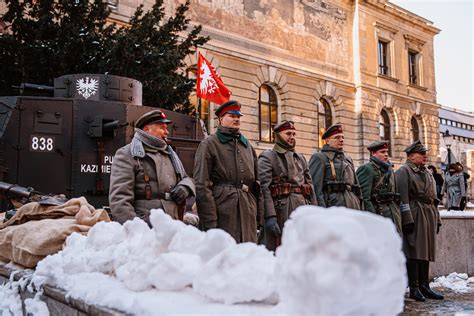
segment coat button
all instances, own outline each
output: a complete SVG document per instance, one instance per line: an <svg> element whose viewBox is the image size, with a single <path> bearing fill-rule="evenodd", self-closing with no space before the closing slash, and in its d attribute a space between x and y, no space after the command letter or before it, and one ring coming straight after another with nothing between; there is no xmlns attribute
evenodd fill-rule
<svg viewBox="0 0 474 316"><path fill-rule="evenodd" d="M244 171L242 168L241 170L242 174Z"/></svg>

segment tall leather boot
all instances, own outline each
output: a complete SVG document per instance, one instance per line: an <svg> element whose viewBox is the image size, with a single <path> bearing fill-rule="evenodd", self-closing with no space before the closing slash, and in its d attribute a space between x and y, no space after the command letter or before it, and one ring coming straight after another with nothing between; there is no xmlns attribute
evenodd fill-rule
<svg viewBox="0 0 474 316"><path fill-rule="evenodd" d="M425 298L418 288L418 260L414 259L407 258L406 264L409 286L409 297L416 300L417 301L425 301Z"/></svg>
<svg viewBox="0 0 474 316"><path fill-rule="evenodd" d="M429 261L420 260L418 265L419 285L420 292L427 298L431 299L442 300L444 299L443 295L440 294L432 290L429 285Z"/></svg>
<svg viewBox="0 0 474 316"><path fill-rule="evenodd" d="M430 288L428 280L424 282L420 283L419 289L422 295L423 294L426 298L438 300L443 300L444 298L444 296L434 291Z"/></svg>
<svg viewBox="0 0 474 316"><path fill-rule="evenodd" d="M410 287L409 290L410 292L409 297L416 300L417 301L425 301L425 297L424 296L418 287Z"/></svg>

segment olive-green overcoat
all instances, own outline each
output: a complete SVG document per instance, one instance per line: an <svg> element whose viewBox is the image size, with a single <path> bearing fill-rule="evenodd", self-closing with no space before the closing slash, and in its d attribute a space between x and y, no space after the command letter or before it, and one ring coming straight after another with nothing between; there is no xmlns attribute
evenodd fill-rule
<svg viewBox="0 0 474 316"><path fill-rule="evenodd" d="M402 226L400 208L399 203L396 201L382 204L377 202L377 196L380 194L389 193L396 194L396 189L395 176L393 170L385 170L375 161L371 160L371 161L359 167L356 172L358 180L361 186L364 206L363 209L370 212L384 216L391 219L400 235L402 235Z"/></svg>
<svg viewBox="0 0 474 316"><path fill-rule="evenodd" d="M213 228L220 228L226 231L238 242L257 242L257 221L262 207L261 202L261 194L258 185L258 168L256 152L245 137L236 138L226 137L219 137L217 132L201 141L195 156L194 172L193 176L196 184L196 204L202 228L206 230Z"/></svg>
<svg viewBox="0 0 474 316"><path fill-rule="evenodd" d="M317 205L315 194L313 189L309 198L305 198L303 194L295 193L290 193L289 195L277 198L272 198L270 186L280 183L289 183L295 187L301 187L304 183L312 186L312 182L308 167L307 162L304 156L293 151L286 151L286 153L279 153L273 150L266 150L260 154L258 159L259 177L262 192L264 200L264 217L267 218L272 216L276 216L281 230L282 230L285 222L293 211L299 206L308 204ZM279 246L278 239L272 235L265 233L264 241L267 248L271 250L275 250Z"/></svg>
<svg viewBox="0 0 474 316"><path fill-rule="evenodd" d="M361 208L361 201L357 195L350 191L328 193L325 189L327 183L333 180L331 171L330 160L333 160L336 176L336 181L350 185L358 185L358 181L356 175L354 165L352 159L341 151L336 150L325 144L320 153L314 153L310 159L309 164L309 169L316 195L318 205L323 207L342 206L353 209L360 210Z"/></svg>
<svg viewBox="0 0 474 316"><path fill-rule="evenodd" d="M419 167L408 161L396 171L396 180L397 190L400 194L402 217L404 212L409 212L413 220L415 227L413 233L409 234L404 234L404 249L406 258L430 261L435 261L436 241L436 236L438 225L441 225L440 216L434 202L437 197L435 181L431 173L424 167Z"/></svg>

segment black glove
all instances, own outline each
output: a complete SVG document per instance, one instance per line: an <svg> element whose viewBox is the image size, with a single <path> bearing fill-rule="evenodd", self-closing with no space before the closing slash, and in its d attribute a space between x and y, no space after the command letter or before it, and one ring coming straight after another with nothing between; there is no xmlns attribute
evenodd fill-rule
<svg viewBox="0 0 474 316"><path fill-rule="evenodd" d="M436 233L439 234L440 230L440 229L442 225L443 224L439 223L438 222L437 229Z"/></svg>
<svg viewBox="0 0 474 316"><path fill-rule="evenodd" d="M408 223L402 226L403 235L404 234L408 235L413 233L415 228L415 224L413 223Z"/></svg>
<svg viewBox="0 0 474 316"><path fill-rule="evenodd" d="M172 189L171 192L171 198L178 204L183 202L189 195L189 191L185 186L181 185L178 185Z"/></svg>
<svg viewBox="0 0 474 316"><path fill-rule="evenodd" d="M265 231L274 236L275 237L277 237L281 235L281 231L279 226L277 222L277 218L274 216L270 217L265 219Z"/></svg>

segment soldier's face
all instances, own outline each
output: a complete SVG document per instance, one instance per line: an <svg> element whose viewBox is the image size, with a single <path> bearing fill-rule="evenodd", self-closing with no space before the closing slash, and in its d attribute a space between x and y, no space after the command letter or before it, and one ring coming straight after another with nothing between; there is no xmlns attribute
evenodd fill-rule
<svg viewBox="0 0 474 316"><path fill-rule="evenodd" d="M220 124L224 127L231 128L235 128L240 129L240 117L242 116L238 115L229 113L225 113L224 115L219 118L220 122Z"/></svg>
<svg viewBox="0 0 474 316"><path fill-rule="evenodd" d="M414 164L418 166L421 166L426 164L428 159L427 158L427 153L425 152L421 153L413 153L408 156L409 160Z"/></svg>
<svg viewBox="0 0 474 316"><path fill-rule="evenodd" d="M344 141L344 134L342 133L337 134L333 135L326 139L327 144L331 147L335 149L343 149Z"/></svg>
<svg viewBox="0 0 474 316"><path fill-rule="evenodd" d="M385 162L389 160L389 150L387 149L380 149L380 150L373 152L373 156L382 161L386 161Z"/></svg>
<svg viewBox="0 0 474 316"><path fill-rule="evenodd" d="M151 123L153 124L148 124L143 127L143 130L147 133L158 138L166 139L169 133L166 123Z"/></svg>
<svg viewBox="0 0 474 316"><path fill-rule="evenodd" d="M296 143L296 134L295 130L286 130L279 133L280 137L288 144L292 146L294 146Z"/></svg>

